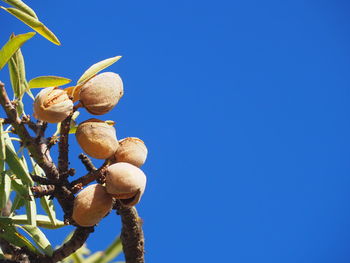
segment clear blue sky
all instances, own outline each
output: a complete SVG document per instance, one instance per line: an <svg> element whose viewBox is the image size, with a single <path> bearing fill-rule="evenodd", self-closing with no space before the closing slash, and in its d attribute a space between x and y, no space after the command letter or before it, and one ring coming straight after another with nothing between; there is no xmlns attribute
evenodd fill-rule
<svg viewBox="0 0 350 263"><path fill-rule="evenodd" d="M116 120L118 137L137 136L145 141L149 150L149 158L143 169L149 178L146 192L138 208L143 219L146 239L147 263L207 262L270 263L343 263L350 261L350 128L349 120L350 106L350 5L348 1L323 1L193 0L163 1L159 0L137 1L41 1L28 1L42 21L57 34L63 44L59 48L37 35L24 46L23 51L26 61L28 79L41 75L58 75L77 80L86 68L98 61L117 55L123 55L123 59L108 69L121 74L125 85L125 95L113 112L101 118ZM110 214L97 228L87 243L92 250L103 249L118 233L120 228L119 217ZM5 12L0 13L0 42L5 43L11 32L24 33L31 30ZM72 137L71 163L81 175L85 172L76 157L81 151ZM56 235L49 230L48 234L54 244L59 244L67 231ZM8 83L7 70L2 70L0 78ZM78 121L82 121L92 116L83 111Z"/></svg>

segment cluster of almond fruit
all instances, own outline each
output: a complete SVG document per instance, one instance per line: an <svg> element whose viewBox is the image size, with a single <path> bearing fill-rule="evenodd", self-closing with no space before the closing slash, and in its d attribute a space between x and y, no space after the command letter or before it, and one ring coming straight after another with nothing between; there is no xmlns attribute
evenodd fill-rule
<svg viewBox="0 0 350 263"><path fill-rule="evenodd" d="M107 159L112 162L107 168L105 183L89 185L78 194L75 199L72 218L79 226L92 226L98 223L112 208L113 202L113 198L119 199L122 204L130 207L136 205L140 200L146 185L146 176L140 168L146 160L147 154L147 149L143 141L134 137L129 137L118 141L115 128L104 121L95 118L91 118L79 124L76 131L76 138L79 144L86 154L97 159ZM37 119L51 123L57 123L61 122L69 116L73 111L73 103L72 95L79 100L79 106L83 107L90 113L94 115L102 115L112 110L116 105L124 93L122 80L118 74L111 72L104 72L93 77L86 82L75 88L71 95L65 90L55 87L45 88L40 91L36 97L34 103L34 115Z"/></svg>

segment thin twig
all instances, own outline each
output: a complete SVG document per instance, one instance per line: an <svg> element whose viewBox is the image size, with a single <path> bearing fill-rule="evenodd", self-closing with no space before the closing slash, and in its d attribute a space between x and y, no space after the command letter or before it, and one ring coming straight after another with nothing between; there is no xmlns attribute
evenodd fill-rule
<svg viewBox="0 0 350 263"><path fill-rule="evenodd" d="M31 189L33 193L35 198L39 198L48 195L53 195L55 191L55 185L37 185L39 186L35 186L31 187Z"/></svg>
<svg viewBox="0 0 350 263"><path fill-rule="evenodd" d="M96 170L97 170L95 166L93 164L90 158L86 155L82 153L79 155L79 159L80 159L87 170L88 172L92 172Z"/></svg>
<svg viewBox="0 0 350 263"><path fill-rule="evenodd" d="M76 185L84 186L94 181L104 177L105 176L108 163L109 162L105 162L100 168L89 173L71 182L70 185L73 189Z"/></svg>
<svg viewBox="0 0 350 263"><path fill-rule="evenodd" d="M144 263L144 236L142 228L142 219L138 215L137 211L135 207L123 207L121 203L117 199L115 206L117 212L121 217L122 224L121 239L126 262L127 263Z"/></svg>
<svg viewBox="0 0 350 263"><path fill-rule="evenodd" d="M32 178L34 182L45 185L49 185L55 183L51 181L45 177L40 176L31 174L31 178Z"/></svg>

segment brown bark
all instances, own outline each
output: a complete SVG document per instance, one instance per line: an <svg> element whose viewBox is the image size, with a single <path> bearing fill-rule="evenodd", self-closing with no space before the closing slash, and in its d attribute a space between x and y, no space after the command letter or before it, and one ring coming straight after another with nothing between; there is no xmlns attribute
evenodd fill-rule
<svg viewBox="0 0 350 263"><path fill-rule="evenodd" d="M123 248L124 256L125 254L126 263L144 263L144 236L142 228L142 219L138 215L137 211L135 207L123 207L117 199L115 207L118 213L121 217L122 224L121 239Z"/></svg>

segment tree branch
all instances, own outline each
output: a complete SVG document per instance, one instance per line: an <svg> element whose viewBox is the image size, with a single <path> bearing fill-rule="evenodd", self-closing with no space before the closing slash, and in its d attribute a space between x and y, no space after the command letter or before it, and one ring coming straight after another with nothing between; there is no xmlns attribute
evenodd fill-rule
<svg viewBox="0 0 350 263"><path fill-rule="evenodd" d="M79 156L79 160L80 159L87 170L88 172L92 172L96 170L97 170L95 166L93 164L90 158L86 155L81 153Z"/></svg>
<svg viewBox="0 0 350 263"><path fill-rule="evenodd" d="M39 166L43 169L47 177L53 184L57 184L59 181L59 172L52 160L49 149L48 150L46 139L43 137L46 123L41 123L41 130L38 137L34 139L30 135L26 128L19 118L15 108L9 98L5 89L5 85L0 80L0 103L4 109L16 133L22 141L24 146L27 147L31 155ZM64 182L60 182L61 187L56 187L54 194L61 206L65 214L65 219L70 218L72 211L74 198L73 194L68 187L70 185L66 179Z"/></svg>
<svg viewBox="0 0 350 263"><path fill-rule="evenodd" d="M85 242L90 234L94 231L94 227L77 227L73 235L70 240L69 240L59 248L55 250L52 256L52 263L55 263L63 259L73 253L81 247Z"/></svg>
<svg viewBox="0 0 350 263"><path fill-rule="evenodd" d="M106 161L100 168L89 173L71 182L70 185L73 189L74 188L78 186L82 187L96 180L98 180L105 177L107 167L108 163Z"/></svg>
<svg viewBox="0 0 350 263"><path fill-rule="evenodd" d="M27 147L35 161L42 167L46 174L50 179L57 180L58 178L58 171L55 166L48 154L46 145L43 145L42 141L38 142L35 142L18 116L16 109L10 100L5 89L5 85L0 80L0 103L5 111L8 118L11 122L12 127L13 126L16 133L22 141L24 146Z"/></svg>
<svg viewBox="0 0 350 263"><path fill-rule="evenodd" d="M33 193L35 198L39 198L48 195L53 195L55 191L56 188L55 185L37 185L39 186L35 186L31 187L31 189Z"/></svg>
<svg viewBox="0 0 350 263"><path fill-rule="evenodd" d="M118 199L114 207L117 211L117 212L121 217L122 224L121 239L123 248L124 256L125 254L126 263L144 263L144 237L142 227L142 219L138 215L137 211L135 207L124 207Z"/></svg>
<svg viewBox="0 0 350 263"><path fill-rule="evenodd" d="M58 146L59 148L58 166L59 172L61 177L63 177L62 175L68 171L69 162L68 155L68 150L69 146L68 141L70 127L71 117L72 119L72 114L66 118L66 119L61 122L60 133L60 138Z"/></svg>

